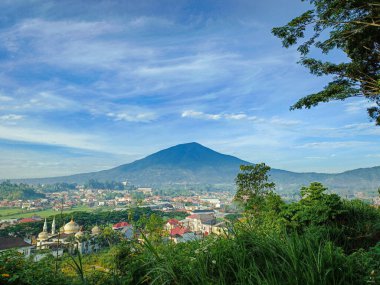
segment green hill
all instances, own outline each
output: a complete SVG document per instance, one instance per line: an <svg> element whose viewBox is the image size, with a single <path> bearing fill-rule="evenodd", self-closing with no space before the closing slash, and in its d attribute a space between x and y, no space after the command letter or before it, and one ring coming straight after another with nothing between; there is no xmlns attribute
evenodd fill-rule
<svg viewBox="0 0 380 285"><path fill-rule="evenodd" d="M43 198L46 196L45 195L41 193L37 193L31 186L24 184L13 184L9 181L5 181L0 184L0 200L25 200L32 199Z"/></svg>

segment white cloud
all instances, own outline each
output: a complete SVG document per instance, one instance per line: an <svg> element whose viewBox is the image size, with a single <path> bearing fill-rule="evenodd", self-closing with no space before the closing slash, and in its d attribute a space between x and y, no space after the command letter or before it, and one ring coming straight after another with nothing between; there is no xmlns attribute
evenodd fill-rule
<svg viewBox="0 0 380 285"><path fill-rule="evenodd" d="M302 122L298 120L291 120L283 118L281 118L277 116L273 117L272 117L270 121L271 124L286 126L293 126L301 124Z"/></svg>
<svg viewBox="0 0 380 285"><path fill-rule="evenodd" d="M62 146L70 147L93 150L103 150L103 147L98 143L100 139L94 136L80 133L51 130L34 128L16 127L0 126L0 138L2 139L20 141L29 142Z"/></svg>
<svg viewBox="0 0 380 285"><path fill-rule="evenodd" d="M184 118L188 117L189 118L203 119L210 120L220 120L222 117L222 115L218 114L207 114L202 112L196 111L189 110L182 112L182 115L180 115Z"/></svg>
<svg viewBox="0 0 380 285"><path fill-rule="evenodd" d="M366 157L371 158L380 158L380 153L376 153L372 154L367 154Z"/></svg>
<svg viewBox="0 0 380 285"><path fill-rule="evenodd" d="M14 99L8 96L5 96L0 94L0 102L8 102L13 100Z"/></svg>
<svg viewBox="0 0 380 285"><path fill-rule="evenodd" d="M257 116L249 116L243 113L231 114L223 114L225 113L214 114L206 113L198 111L191 110L187 110L182 112L181 116L184 118L191 118L209 120L219 120L223 119L228 120L246 120L253 121L257 120Z"/></svg>
<svg viewBox="0 0 380 285"><path fill-rule="evenodd" d="M35 94L33 94L33 90L20 90L15 93L14 100L6 102L0 106L0 110L26 111L33 112L37 112L55 110L69 110L71 111L81 109L83 106L70 99L65 98L62 96L57 95L52 92L46 91L38 92Z"/></svg>
<svg viewBox="0 0 380 285"><path fill-rule="evenodd" d="M23 115L9 114L5 115L0 116L0 121L15 121L23 119L24 117Z"/></svg>
<svg viewBox="0 0 380 285"><path fill-rule="evenodd" d="M373 102L368 101L370 100L364 100L366 99L354 102L345 103L345 112L351 114L356 114L362 112L371 107L378 106Z"/></svg>
<svg viewBox="0 0 380 285"><path fill-rule="evenodd" d="M308 143L298 146L298 148L303 148L320 149L343 148L362 147L363 147L372 143L361 141L328 141L324 142L316 142Z"/></svg>
<svg viewBox="0 0 380 285"><path fill-rule="evenodd" d="M297 120L291 120L275 116L271 118L262 118L255 116L251 116L244 113L222 113L214 114L206 113L198 111L191 110L187 110L182 112L181 116L184 118L191 118L207 120L221 120L221 119L233 121L252 121L256 123L261 123L261 124L277 126L288 127L293 127L302 124L302 122Z"/></svg>
<svg viewBox="0 0 380 285"><path fill-rule="evenodd" d="M28 64L45 63L66 68L78 68L85 69L89 67L102 69L119 68L128 69L125 60L146 59L151 55L155 53L154 49L143 46L137 46L120 37L123 31L126 27L117 23L98 21L91 22L70 20L66 21L49 21L37 18L25 20L0 34L6 40L3 44L17 59L12 61L12 65L21 65Z"/></svg>
<svg viewBox="0 0 380 285"><path fill-rule="evenodd" d="M119 121L138 122L149 122L154 120L157 118L156 114L152 112L140 113L131 113L125 112L115 113L111 112L106 114L109 117L114 118L115 121Z"/></svg>

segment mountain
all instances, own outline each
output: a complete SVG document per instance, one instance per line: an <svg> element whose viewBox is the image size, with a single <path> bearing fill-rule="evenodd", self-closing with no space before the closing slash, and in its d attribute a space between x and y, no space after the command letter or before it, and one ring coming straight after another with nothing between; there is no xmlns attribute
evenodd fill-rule
<svg viewBox="0 0 380 285"><path fill-rule="evenodd" d="M24 179L19 181L31 183L54 183L58 182L79 183L84 183L92 179L100 181L123 181L127 180L131 183L138 186L153 186L173 184L227 184L232 185L241 165L251 163L235 157L220 153L194 142L192 143L182 144L159 151L142 159L107 170L96 172L60 177L37 179ZM380 185L380 167L373 167L353 170L335 174L311 173L299 173L276 169L271 170L271 179L276 183L279 190L283 191L299 189L302 185L306 185L311 182L318 181L323 183L331 189L336 190L375 191Z"/></svg>

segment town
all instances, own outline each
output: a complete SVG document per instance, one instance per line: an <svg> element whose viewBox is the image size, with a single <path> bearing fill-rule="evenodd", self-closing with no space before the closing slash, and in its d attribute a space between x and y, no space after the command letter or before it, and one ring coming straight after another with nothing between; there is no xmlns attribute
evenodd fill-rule
<svg viewBox="0 0 380 285"><path fill-rule="evenodd" d="M0 200L0 232L8 229L13 226L35 223L44 223L37 235L32 232L26 232L24 237L14 233L0 237L0 251L15 249L27 257L33 256L36 261L49 254L59 255L71 251L76 247L81 254L90 254L99 250L105 244L98 240L105 228L111 228L119 240L125 239L143 242L142 229L133 224L133 220L121 219L112 224L95 224L87 225L79 224L72 218L63 225L58 225L56 218L63 214L68 215L72 213L89 212L93 213L102 212L127 212L137 208L143 211L147 210L164 216L168 215L168 219L163 219L155 226L163 228L160 235L164 242L171 242L178 243L202 239L210 234L221 235L227 231L226 216L238 215L238 208L232 204L233 196L232 192L208 192L200 194L195 191L188 191L188 195L179 196L171 195L159 195L159 192L149 187L142 187L131 190L90 189L80 185L73 189L63 191L45 193L45 197L31 200ZM88 231L83 230L88 227Z"/></svg>

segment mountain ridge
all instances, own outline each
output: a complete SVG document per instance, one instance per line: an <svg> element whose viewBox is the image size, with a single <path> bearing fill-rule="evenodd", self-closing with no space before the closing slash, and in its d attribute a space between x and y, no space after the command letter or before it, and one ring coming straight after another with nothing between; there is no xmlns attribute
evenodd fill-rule
<svg viewBox="0 0 380 285"><path fill-rule="evenodd" d="M131 183L138 186L153 186L175 184L233 184L236 176L239 171L239 166L243 164L252 164L252 163L238 158L231 155L222 154L195 142L181 144L164 149L154 153L144 158L106 170L57 177L24 179L14 179L11 181L25 182L34 184L41 183L41 184L61 182L80 183L84 183L91 179L102 181L123 181L127 180ZM344 171L340 173L294 172L286 170L276 169L270 170L271 178L277 185L279 189L295 189L314 181L319 181L325 184L332 189L349 189L353 188L353 183L356 190L369 190L373 191L380 186L380 166L375 167L365 168Z"/></svg>

